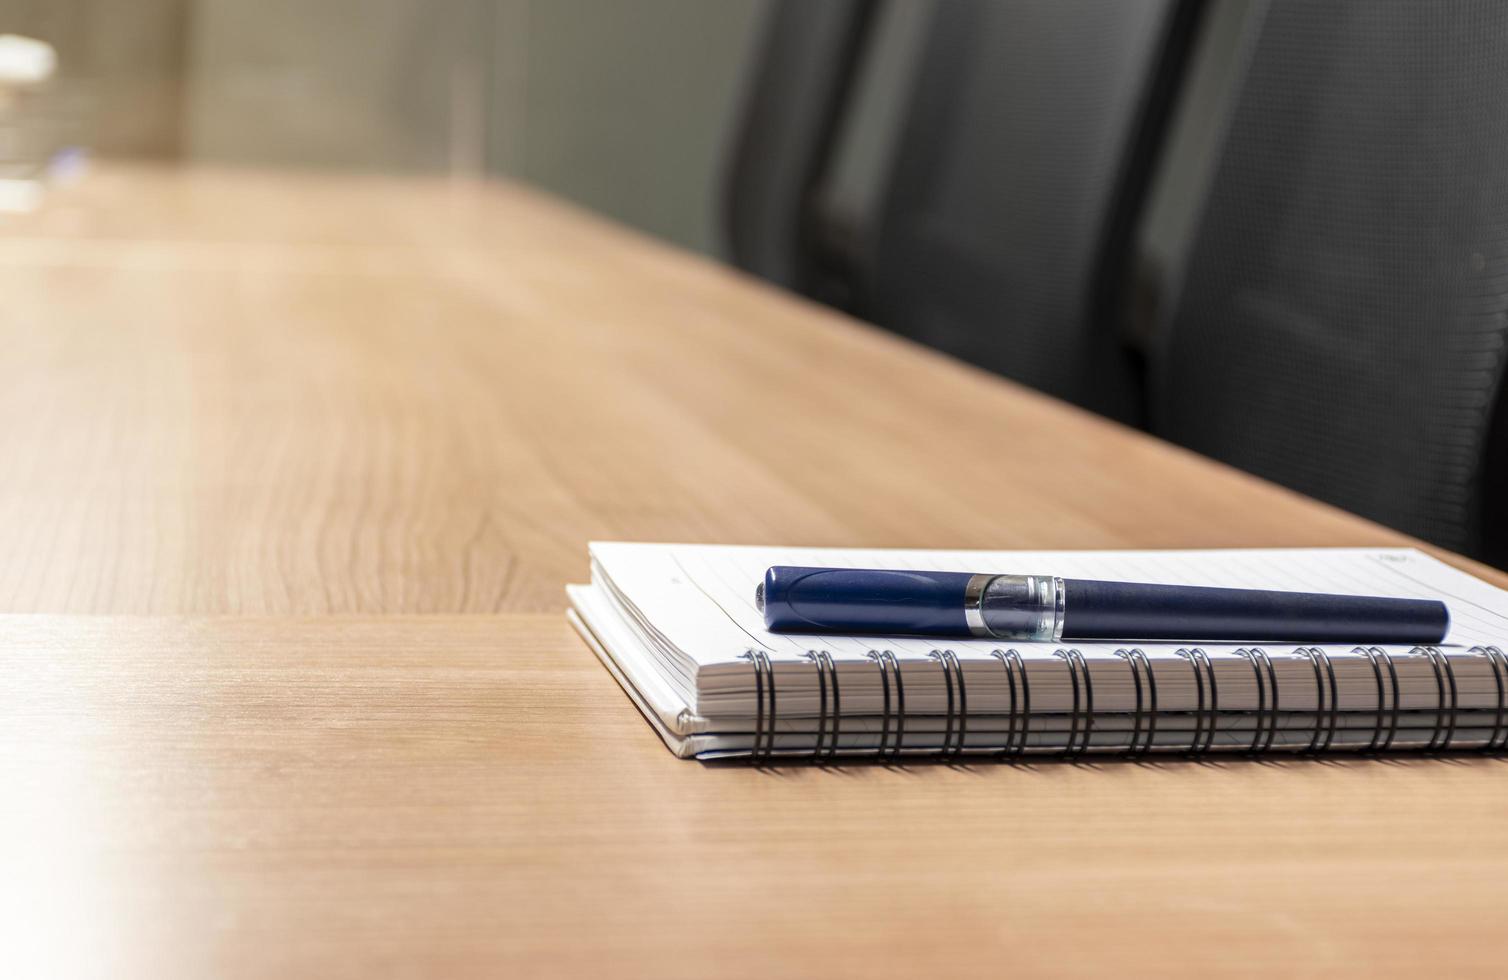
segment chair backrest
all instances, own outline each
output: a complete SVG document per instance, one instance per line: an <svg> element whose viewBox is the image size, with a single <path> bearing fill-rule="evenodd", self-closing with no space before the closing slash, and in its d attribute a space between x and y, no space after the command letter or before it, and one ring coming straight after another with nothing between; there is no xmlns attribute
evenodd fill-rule
<svg viewBox="0 0 1508 980"><path fill-rule="evenodd" d="M900 149L883 201L863 312L880 324L1065 399L1132 422L1141 416L1140 365L1121 335L1119 319L1129 266L1131 234L1193 30L1197 5L1175 0L948 0L937 5L900 137Z"/></svg>
<svg viewBox="0 0 1508 980"><path fill-rule="evenodd" d="M784 286L801 290L807 271L803 226L808 197L830 155L833 138L875 4L873 0L775 0L745 76L743 102L733 133L723 181L723 220L729 258L741 268Z"/></svg>
<svg viewBox="0 0 1508 980"><path fill-rule="evenodd" d="M1508 6L1492 0L1385 3L1309 1L1267 3L1248 24L1244 69L1200 218L1153 367L1153 428L1162 435L1290 487L1451 548L1486 555L1508 509L1502 392L1508 349Z"/></svg>

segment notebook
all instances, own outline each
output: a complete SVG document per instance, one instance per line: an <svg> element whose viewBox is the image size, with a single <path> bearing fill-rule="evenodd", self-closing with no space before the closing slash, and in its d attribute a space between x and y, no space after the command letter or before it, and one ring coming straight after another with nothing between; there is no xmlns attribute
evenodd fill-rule
<svg viewBox="0 0 1508 980"><path fill-rule="evenodd" d="M975 758L1110 753L1288 752L1499 749L1508 746L1508 593L1412 549L1356 549L1052 552L821 549L600 542L590 544L591 583L567 588L572 622L674 754L681 757L836 760L924 756ZM1439 647L1003 643L992 640L777 634L766 631L753 595L767 568L772 564L1054 574L1060 577L1442 599L1452 612L1451 632Z"/></svg>

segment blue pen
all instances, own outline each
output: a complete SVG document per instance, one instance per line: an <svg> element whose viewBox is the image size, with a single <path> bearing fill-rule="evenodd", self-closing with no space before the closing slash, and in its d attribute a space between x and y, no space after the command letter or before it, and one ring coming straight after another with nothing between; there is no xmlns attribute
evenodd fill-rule
<svg viewBox="0 0 1508 980"><path fill-rule="evenodd" d="M1449 630L1449 612L1443 601L1081 580L1039 575L773 566L755 593L769 630L780 632L950 636L1022 641L1107 640L1243 642L1287 641L1322 643L1437 644Z"/></svg>

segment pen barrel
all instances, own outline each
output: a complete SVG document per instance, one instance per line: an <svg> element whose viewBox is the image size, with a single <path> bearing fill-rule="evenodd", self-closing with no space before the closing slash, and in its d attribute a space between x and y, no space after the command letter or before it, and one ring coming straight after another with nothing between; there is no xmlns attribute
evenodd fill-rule
<svg viewBox="0 0 1508 980"><path fill-rule="evenodd" d="M1449 613L1443 602L1429 600L1129 583L1066 579L1063 638L1084 640L1121 639L1160 641L1366 643L1419 645L1441 643L1449 629Z"/></svg>

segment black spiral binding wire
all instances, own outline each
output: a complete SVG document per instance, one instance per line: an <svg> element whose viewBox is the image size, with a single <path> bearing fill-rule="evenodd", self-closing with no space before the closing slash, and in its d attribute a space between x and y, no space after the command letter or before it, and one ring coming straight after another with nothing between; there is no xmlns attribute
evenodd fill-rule
<svg viewBox="0 0 1508 980"><path fill-rule="evenodd" d="M839 743L841 720L841 701L838 675L833 661L828 651L807 651L806 657L814 664L817 672L819 700L819 713L816 739L813 750L813 760L819 763L829 763L835 758ZM828 745L824 754L823 743L829 717L831 718L831 729L827 736ZM828 691L830 687L832 694L832 709L830 715L828 709Z"/></svg>
<svg viewBox="0 0 1508 980"><path fill-rule="evenodd" d="M1023 661L1018 652L1013 649L1008 651L993 650L992 655L1001 662L1005 671L1010 693L1008 726L1004 745L999 755L1001 759L1019 759L1026 749L1031 712L1029 682ZM1021 680L1021 710L1018 714L1017 681L1018 672ZM1017 733L1018 717L1021 723L1019 737Z"/></svg>
<svg viewBox="0 0 1508 980"><path fill-rule="evenodd" d="M1447 678L1450 697L1450 705L1447 718L1447 727L1439 751L1450 751L1458 727L1460 704L1458 685L1454 667L1448 653L1436 647L1430 647L1434 654L1438 656Z"/></svg>
<svg viewBox="0 0 1508 980"><path fill-rule="evenodd" d="M1148 710L1146 714L1148 727L1139 755L1145 755L1155 747L1157 723L1160 716L1156 678L1149 658L1140 648L1133 648L1129 653L1129 658L1135 672L1135 664L1140 663L1145 674L1148 697Z"/></svg>
<svg viewBox="0 0 1508 980"><path fill-rule="evenodd" d="M938 662L942 671L946 692L946 705L945 726L942 743L939 751L939 755L947 755L951 748L954 724L955 702L954 683L951 664L943 656L941 651L934 650L929 653L929 657Z"/></svg>
<svg viewBox="0 0 1508 980"><path fill-rule="evenodd" d="M1080 684L1075 662L1068 655L1066 651L1056 651L1055 655L1067 663L1072 686L1072 703L1070 717L1070 727L1063 756L1070 759L1074 754L1074 746L1077 736L1080 712Z"/></svg>
<svg viewBox="0 0 1508 980"><path fill-rule="evenodd" d="M1216 733L1219 716L1219 690L1216 673L1211 659L1205 650L1201 648L1194 648L1193 653L1202 662L1208 678L1210 695L1204 746L1199 751L1201 755L1207 753L1211 750Z"/></svg>
<svg viewBox="0 0 1508 980"><path fill-rule="evenodd" d="M1277 734L1281 704L1281 694L1277 679L1275 664L1264 648L1254 647L1249 652L1262 661L1268 681L1268 687L1271 697L1271 703L1268 719L1268 731L1264 742L1257 752L1265 753L1271 750Z"/></svg>
<svg viewBox="0 0 1508 980"><path fill-rule="evenodd" d="M1066 758L1075 758L1083 754L1088 748L1093 728L1093 690L1087 662L1078 649L1056 651L1055 655L1066 662L1073 688L1070 729L1062 755ZM1082 708L1081 703L1081 684L1083 689ZM1084 730L1080 736L1081 721Z"/></svg>
<svg viewBox="0 0 1508 980"><path fill-rule="evenodd" d="M777 714L775 679L772 666L766 653L757 649L750 649L742 657L752 663L755 677L756 713L754 736L750 762L756 765L766 763L772 758L774 750L774 738ZM761 738L765 744L761 754ZM766 693L768 697L768 707L766 711Z"/></svg>
<svg viewBox="0 0 1508 980"><path fill-rule="evenodd" d="M1448 658L1437 646L1416 648L1429 658L1436 677L1439 697L1436 726L1424 751L1448 751L1456 730L1458 709L1458 688L1453 668ZM1447 691L1449 696L1449 705L1447 708Z"/></svg>
<svg viewBox="0 0 1508 980"><path fill-rule="evenodd" d="M1182 648L1175 651L1176 655L1188 661L1192 670L1196 686L1196 708L1194 716L1194 731L1187 752L1197 755L1201 752L1200 744L1204 736L1204 722L1206 710L1205 682L1200 660L1195 655L1195 651L1187 648Z"/></svg>
<svg viewBox="0 0 1508 980"><path fill-rule="evenodd" d="M942 757L957 756L962 752L967 735L967 719L968 715L966 685L961 665L952 649L930 651L929 656L938 662L942 670L946 691L947 711L943 741L938 753ZM957 694L957 711L956 716L957 738L954 742L955 714L955 685Z"/></svg>
<svg viewBox="0 0 1508 980"><path fill-rule="evenodd" d="M866 655L871 661L875 662L878 669L882 688L882 724L879 744L877 750L877 754L882 760L886 753L889 734L891 711L891 699L889 679L885 664L878 651L869 651Z"/></svg>
<svg viewBox="0 0 1508 980"><path fill-rule="evenodd" d="M1378 749L1383 752L1390 748L1398 732L1401 712L1401 693L1396 664L1388 651L1379 647L1370 647L1369 654L1382 661L1387 670L1392 693L1388 732Z"/></svg>
<svg viewBox="0 0 1508 980"><path fill-rule="evenodd" d="M1424 747L1424 751L1431 751L1435 749L1444 723L1444 709L1446 697L1446 687L1443 673L1427 647L1415 647L1410 650L1410 655L1422 655L1428 659L1433 670L1437 686L1437 705L1435 726L1429 740Z"/></svg>
<svg viewBox="0 0 1508 980"><path fill-rule="evenodd" d="M1373 670L1377 693L1377 722L1364 750L1369 753L1390 750L1400 730L1401 692L1396 661L1383 647L1354 647L1353 655L1365 657ZM1115 651L1130 671L1136 697L1126 756L1143 756L1154 748L1160 711L1155 673L1150 658L1140 649ZM906 718L903 673L892 650L868 652L881 676L882 711L878 758L893 762L903 754ZM1428 660L1435 677L1438 697L1435 724L1424 751L1450 751L1459 731L1461 706L1458 679L1450 656L1437 647L1415 647L1409 654ZM1253 647L1234 651L1251 665L1258 695L1249 754L1261 754L1272 750L1279 726L1280 692L1274 661L1263 648ZM1210 752L1218 729L1219 699L1215 664L1205 649L1194 647L1175 651L1190 664L1196 686L1193 735L1187 751L1195 756ZM1009 693L1008 719L1000 759L1019 759L1030 745L1031 697L1026 662L1016 650L990 652L1003 665ZM1333 659L1319 646L1294 650L1313 666L1316 688L1315 719L1307 753L1321 753L1333 747L1339 728L1339 685ZM819 707L812 759L831 762L839 749L842 715L838 671L829 652L814 650L805 653L817 673ZM1073 692L1064 758L1078 758L1093 744L1094 709L1092 677L1087 659L1078 649L1054 651L1067 669ZM946 712L940 757L955 758L966 749L968 714L966 679L961 662L953 650L934 650L928 655L940 665L946 694ZM777 716L776 675L766 652L752 648L742 656L754 669L756 710L751 762L764 765L774 757ZM1485 659L1493 674L1496 690L1495 715L1484 751L1508 750L1508 655L1496 646L1480 646L1468 651Z"/></svg>
<svg viewBox="0 0 1508 980"><path fill-rule="evenodd" d="M1508 720L1508 700L1504 700L1508 693L1508 681L1505 681L1505 673L1508 673L1508 657L1498 648L1494 646L1474 648L1473 652L1478 652L1485 656L1493 671L1497 693L1497 706L1493 730L1484 748L1488 751L1497 751L1508 744L1508 730L1505 730L1505 720ZM1499 744L1500 737L1504 741Z"/></svg>
<svg viewBox="0 0 1508 980"><path fill-rule="evenodd" d="M1376 723L1372 737L1363 751L1367 753L1374 753L1382 737L1382 721L1385 709L1385 701L1386 695L1385 684L1380 662L1375 658L1367 648L1357 647L1352 650L1353 655L1366 656L1373 669L1377 691Z"/></svg>
<svg viewBox="0 0 1508 980"><path fill-rule="evenodd" d="M1338 684L1332 660L1323 649L1317 647L1299 648L1299 652L1313 664L1316 682L1316 701L1314 734L1306 751L1312 753L1325 751L1332 744L1338 727L1339 718L1338 703ZM1329 693L1328 724L1324 717L1327 713L1324 694L1327 688L1327 680Z"/></svg>
<svg viewBox="0 0 1508 980"><path fill-rule="evenodd" d="M1125 755L1130 757L1139 755L1138 744L1144 717L1144 687L1137 662L1133 659L1132 651L1121 649L1114 652L1116 656L1126 662L1133 681L1135 697L1135 704L1133 714L1133 725L1129 738Z"/></svg>
<svg viewBox="0 0 1508 980"><path fill-rule="evenodd" d="M1397 733L1401 706L1399 685L1396 666L1390 654L1382 648L1376 646L1361 649L1372 665L1376 676L1378 691L1377 725L1367 747L1366 752L1385 751L1390 747ZM1391 693L1391 706L1387 705L1384 690L1384 667L1386 671L1387 686ZM1386 734L1384 735L1384 720L1385 716L1387 720Z"/></svg>
<svg viewBox="0 0 1508 980"><path fill-rule="evenodd" d="M1322 737L1321 717L1323 713L1324 701L1323 703L1324 684L1321 665L1318 659L1311 654L1310 648L1300 648L1297 652L1305 656L1313 666L1316 688L1316 703L1314 715L1314 732L1306 751L1314 752Z"/></svg>
<svg viewBox="0 0 1508 980"><path fill-rule="evenodd" d="M967 735L968 707L965 677L961 664L952 650L945 650L945 655L952 660L953 666L958 683L959 705L960 705L958 738L954 755L961 753L965 746Z"/></svg>
<svg viewBox="0 0 1508 980"><path fill-rule="evenodd" d="M1252 666L1257 695L1257 706L1253 719L1253 740L1247 750L1248 754L1257 754L1262 738L1267 694L1262 671L1252 650L1245 648L1236 649L1235 654L1247 660Z"/></svg>
<svg viewBox="0 0 1508 980"><path fill-rule="evenodd" d="M886 650L881 652L888 662L895 679L897 713L896 718L896 740L894 749L891 756L892 761L899 758L904 747L906 713L903 676L897 659L891 651Z"/></svg>
<svg viewBox="0 0 1508 980"><path fill-rule="evenodd" d="M1080 752L1084 752L1090 747L1094 729L1095 717L1093 680L1088 661L1079 650L1073 649L1069 653L1078 660L1080 668L1083 673L1086 699L1085 716L1085 728L1081 745Z"/></svg>
<svg viewBox="0 0 1508 980"><path fill-rule="evenodd" d="M826 729L827 701L827 684L825 672L817 651L810 650L804 655L815 666L818 685L818 719L813 750L813 759L820 759L822 755L823 745Z"/></svg>
<svg viewBox="0 0 1508 980"><path fill-rule="evenodd" d="M882 731L876 757L883 761L896 761L900 756L904 741L905 708L903 680L898 662L890 650L868 652L867 657L876 663L879 670L882 684L883 702ZM890 677L893 673L896 695L896 738L893 746L888 745L891 715Z"/></svg>

